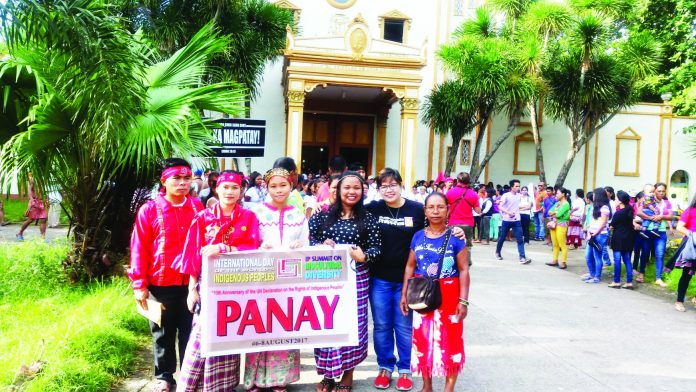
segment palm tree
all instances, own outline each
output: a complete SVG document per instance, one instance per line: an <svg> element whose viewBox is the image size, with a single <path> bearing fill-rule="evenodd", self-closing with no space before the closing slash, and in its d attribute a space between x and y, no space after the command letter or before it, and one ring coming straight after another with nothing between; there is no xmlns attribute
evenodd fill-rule
<svg viewBox="0 0 696 392"><path fill-rule="evenodd" d="M474 101L471 99L465 86L457 80L448 80L436 87L425 99L421 113L424 122L428 123L436 133L443 137L449 134L453 142L447 158L445 171L448 175L453 171L461 139L471 133L476 122L476 110Z"/></svg>
<svg viewBox="0 0 696 392"><path fill-rule="evenodd" d="M465 95L475 104L473 127L477 130L470 172L472 180L477 180L494 154L500 146L514 131L523 111L523 105L531 96L533 87L530 80L519 66L518 55L514 42L502 35L502 31L495 26L493 12L484 6L477 9L475 18L464 23L455 33L456 42L442 47L439 54L446 67L452 71L465 90ZM483 137L489 120L495 110L504 109L508 112L508 128L498 139L483 159L479 158L483 143ZM456 146L452 149L456 152Z"/></svg>
<svg viewBox="0 0 696 392"><path fill-rule="evenodd" d="M581 18L577 25L575 33L581 37L574 42L584 42L583 45L571 46L556 54L542 72L549 85L547 108L553 118L562 121L567 125L570 137L570 148L555 184L562 187L575 157L581 147L619 111L637 100L635 85L637 81L648 76L656 71L660 63L661 47L652 37L644 33L632 34L628 38L612 42L596 42L590 37L581 35L588 34L598 38L603 36L595 33L596 29L586 30L586 18ZM593 50L597 47L611 48L611 50Z"/></svg>
<svg viewBox="0 0 696 392"><path fill-rule="evenodd" d="M27 117L22 120L26 127L20 127L0 149L0 180L7 185L19 173L33 171L38 186L62 189L64 205L71 219L73 246L65 265L74 280L85 280L107 275L113 268L108 251L114 231L129 231L116 224L123 207L119 195L128 179L147 179L154 186L156 162L172 155L185 157L210 155L209 145L213 143L210 121L201 116L203 109L233 114L243 114L246 93L238 84L230 82L202 84L201 79L209 73L208 63L212 57L221 53L229 44L229 38L218 36L212 24L206 25L187 45L168 58L162 60L142 36L128 32L109 6L98 0L7 1L3 9L3 33L11 54L0 62L0 69L9 74L32 75L36 80ZM126 211L134 197L132 192L126 199Z"/></svg>
<svg viewBox="0 0 696 392"><path fill-rule="evenodd" d="M177 1L159 0L142 1L138 0L123 0L119 8L129 17L133 31L141 29L158 44L161 50L166 53L172 53L187 43L196 32L200 30L207 21L214 20L221 33L230 37L227 48L212 58L211 62L216 68L216 73L212 75L214 80L235 80L247 86L251 99L256 96L266 62L277 58L285 46L286 32L287 27L295 28L294 18L291 11L279 7L265 0L204 1L200 0Z"/></svg>
<svg viewBox="0 0 696 392"><path fill-rule="evenodd" d="M546 183L545 168L538 119L538 106L546 86L540 75L542 64L546 59L551 38L558 36L570 24L570 12L565 5L555 2L540 1L532 4L524 16L524 26L518 39L522 53L521 61L529 77L534 81L538 92L527 102L526 106L529 113L535 145L536 157L539 168L539 180Z"/></svg>

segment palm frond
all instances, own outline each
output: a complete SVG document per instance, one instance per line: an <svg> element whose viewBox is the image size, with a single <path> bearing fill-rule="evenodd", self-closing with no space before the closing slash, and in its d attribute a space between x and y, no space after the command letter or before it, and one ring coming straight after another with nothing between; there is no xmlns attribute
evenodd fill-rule
<svg viewBox="0 0 696 392"><path fill-rule="evenodd" d="M627 40L619 42L617 49L618 55L622 62L626 64L634 80L644 79L654 75L659 69L662 62L662 46L648 31L630 34Z"/></svg>
<svg viewBox="0 0 696 392"><path fill-rule="evenodd" d="M180 86L191 86L199 84L207 72L207 65L212 57L223 52L229 43L229 38L218 37L214 23L210 22L191 38L187 45L177 51L168 59L149 67L145 80L148 87Z"/></svg>
<svg viewBox="0 0 696 392"><path fill-rule="evenodd" d="M491 37L496 35L495 18L489 7L482 6L476 9L474 18L464 21L455 31L453 35L456 39L460 39L468 37L481 38Z"/></svg>

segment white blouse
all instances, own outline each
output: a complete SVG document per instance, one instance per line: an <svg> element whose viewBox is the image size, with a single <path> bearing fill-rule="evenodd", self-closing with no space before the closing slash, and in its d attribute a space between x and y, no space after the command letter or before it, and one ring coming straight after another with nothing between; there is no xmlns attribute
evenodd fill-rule
<svg viewBox="0 0 696 392"><path fill-rule="evenodd" d="M308 222L304 214L292 205L288 205L285 209L280 210L267 203L259 203L250 207L250 210L254 212L259 221L259 229L262 242L269 245L273 248L286 247L296 241L300 241L303 246L309 246L309 233Z"/></svg>

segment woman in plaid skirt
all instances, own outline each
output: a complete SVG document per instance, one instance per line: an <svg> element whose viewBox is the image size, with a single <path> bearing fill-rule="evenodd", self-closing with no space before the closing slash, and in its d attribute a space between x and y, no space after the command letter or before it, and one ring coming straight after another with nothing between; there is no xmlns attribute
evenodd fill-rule
<svg viewBox="0 0 696 392"><path fill-rule="evenodd" d="M318 375L325 377L316 387L316 392L347 391L352 390L354 368L366 358L368 349L367 317L369 278L369 263L377 260L380 253L381 235L377 219L367 211L363 204L364 179L356 173L349 171L342 175L338 183L336 200L327 212L316 213L310 220L310 245L324 244L331 246L338 244L353 244L349 257L356 261L357 299L358 307L357 311L359 334L359 345L350 347L335 347L314 349ZM335 382L340 379L338 386Z"/></svg>
<svg viewBox="0 0 696 392"><path fill-rule="evenodd" d="M180 269L182 273L190 275L188 303L189 310L193 313L200 301L198 289L202 268L202 256L210 256L237 251L257 249L260 243L259 224L255 214L242 208L238 203L240 199L242 175L227 170L218 177L216 189L220 202L198 213L191 224L187 237L182 258L172 266L176 269ZM177 390L189 392L199 391L210 392L225 392L233 390L240 382L240 355L226 355L202 358L200 351L201 329L199 322L199 315L195 314L190 338L186 350Z"/></svg>

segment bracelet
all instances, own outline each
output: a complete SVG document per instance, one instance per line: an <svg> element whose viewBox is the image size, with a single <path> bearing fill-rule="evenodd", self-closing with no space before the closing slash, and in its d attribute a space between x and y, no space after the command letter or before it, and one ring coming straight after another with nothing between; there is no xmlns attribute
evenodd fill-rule
<svg viewBox="0 0 696 392"><path fill-rule="evenodd" d="M471 303L467 300L462 298L459 299L459 304L462 305L467 306L467 308L470 304Z"/></svg>

